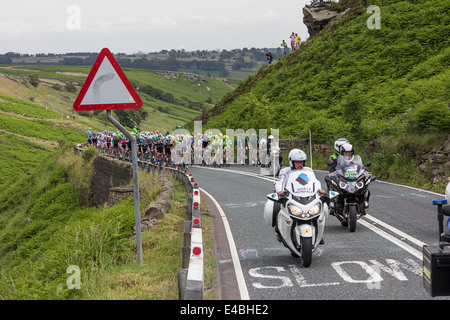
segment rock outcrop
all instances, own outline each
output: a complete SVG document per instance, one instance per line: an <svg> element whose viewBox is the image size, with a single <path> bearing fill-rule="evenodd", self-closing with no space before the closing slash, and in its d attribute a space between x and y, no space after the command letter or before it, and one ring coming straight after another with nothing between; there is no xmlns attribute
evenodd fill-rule
<svg viewBox="0 0 450 320"><path fill-rule="evenodd" d="M445 176L450 170L450 134L448 138L441 147L437 147L433 148L430 153L425 154L421 156L421 163L419 166L419 170L423 173L430 179L432 183L436 183L441 182L439 178ZM444 182L446 183L450 182L450 177L447 176Z"/></svg>
<svg viewBox="0 0 450 320"><path fill-rule="evenodd" d="M311 9L308 5L303 8L303 21L306 26L311 37L312 37L319 33L326 26L337 21L343 16L349 12L349 8L342 12L331 11L327 9L328 5L325 3Z"/></svg>

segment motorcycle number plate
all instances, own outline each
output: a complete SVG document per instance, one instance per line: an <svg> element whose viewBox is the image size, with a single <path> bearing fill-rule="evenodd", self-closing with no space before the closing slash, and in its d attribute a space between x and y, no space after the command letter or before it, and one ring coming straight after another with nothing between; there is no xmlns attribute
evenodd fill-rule
<svg viewBox="0 0 450 320"><path fill-rule="evenodd" d="M356 178L358 174L357 172L346 172L345 174L345 178Z"/></svg>
<svg viewBox="0 0 450 320"><path fill-rule="evenodd" d="M311 237L312 235L312 229L311 227L306 225L302 225L300 228L300 232L301 236L306 237Z"/></svg>

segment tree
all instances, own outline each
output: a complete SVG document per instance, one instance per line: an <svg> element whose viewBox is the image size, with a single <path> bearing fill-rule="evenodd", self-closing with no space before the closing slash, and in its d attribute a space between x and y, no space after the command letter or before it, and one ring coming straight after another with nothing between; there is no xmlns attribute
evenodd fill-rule
<svg viewBox="0 0 450 320"><path fill-rule="evenodd" d="M233 63L232 68L234 70L239 70L243 68L245 64L244 60L241 56L240 58L236 59L237 60Z"/></svg>
<svg viewBox="0 0 450 320"><path fill-rule="evenodd" d="M10 64L12 63L12 59L9 56L5 55L0 55L0 64Z"/></svg>

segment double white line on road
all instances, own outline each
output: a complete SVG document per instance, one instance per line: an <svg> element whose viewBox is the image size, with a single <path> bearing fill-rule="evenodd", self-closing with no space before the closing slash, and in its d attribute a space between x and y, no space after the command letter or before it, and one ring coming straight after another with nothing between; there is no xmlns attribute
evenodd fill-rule
<svg viewBox="0 0 450 320"><path fill-rule="evenodd" d="M391 226L374 217L369 215L365 215L363 219L358 220L359 223L378 234L393 243L410 253L422 261L423 257L423 253L409 245L400 239L408 240L421 247L426 244L417 239L414 238ZM386 232L367 221L364 219L368 219L400 236L402 238L399 239Z"/></svg>

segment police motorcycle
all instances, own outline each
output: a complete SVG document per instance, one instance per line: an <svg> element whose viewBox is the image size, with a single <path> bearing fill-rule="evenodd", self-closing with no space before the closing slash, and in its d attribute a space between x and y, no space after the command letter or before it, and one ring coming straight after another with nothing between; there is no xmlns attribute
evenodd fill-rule
<svg viewBox="0 0 450 320"><path fill-rule="evenodd" d="M326 201L323 201L319 192L321 188L321 183L317 179L312 169L308 168L303 168L299 170L292 170L289 174L283 196L276 193L267 194L268 199L265 205L264 212L265 223L272 227L276 227L278 234L278 239L291 251L291 255L295 257L301 257L303 267L310 267L312 260L312 255L322 241L325 224L328 213L328 207Z"/></svg>
<svg viewBox="0 0 450 320"><path fill-rule="evenodd" d="M352 155L351 157L343 156L338 156L336 170L333 175L332 173L324 178L331 190L328 190L330 202L329 208L330 214L336 216L343 226L348 228L350 232L356 231L356 222L361 216L365 215L368 208L368 188L370 183L376 180L375 175L369 175L366 170L359 155ZM370 162L366 162L366 166L370 166Z"/></svg>

